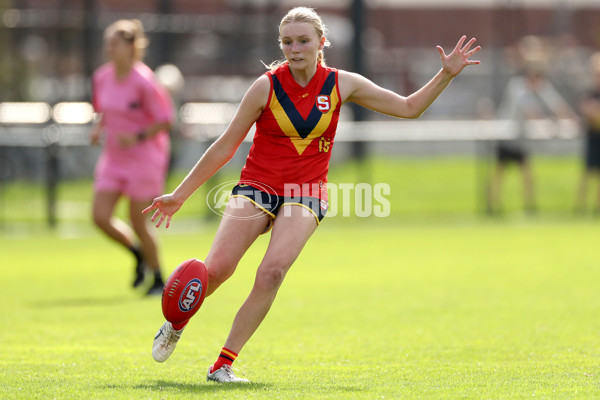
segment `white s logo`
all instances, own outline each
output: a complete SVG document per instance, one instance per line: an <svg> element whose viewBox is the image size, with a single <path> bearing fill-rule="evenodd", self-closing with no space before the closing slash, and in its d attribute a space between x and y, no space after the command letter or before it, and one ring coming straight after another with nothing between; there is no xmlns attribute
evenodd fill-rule
<svg viewBox="0 0 600 400"><path fill-rule="evenodd" d="M316 98L317 107L321 112L326 113L330 110L331 106L331 104L330 97L326 95L318 95Z"/></svg>

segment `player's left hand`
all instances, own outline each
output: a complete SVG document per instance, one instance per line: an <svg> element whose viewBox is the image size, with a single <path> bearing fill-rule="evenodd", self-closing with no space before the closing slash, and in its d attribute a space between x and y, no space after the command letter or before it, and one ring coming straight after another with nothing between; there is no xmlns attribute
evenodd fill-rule
<svg viewBox="0 0 600 400"><path fill-rule="evenodd" d="M457 75L468 65L480 64L480 61L476 60L470 60L469 58L474 54L478 52L481 48L480 46L470 49L477 39L471 38L464 47L463 45L467 37L463 35L459 40L452 52L450 54L446 55L442 47L438 45L436 47L440 54L442 67L450 76L454 77Z"/></svg>

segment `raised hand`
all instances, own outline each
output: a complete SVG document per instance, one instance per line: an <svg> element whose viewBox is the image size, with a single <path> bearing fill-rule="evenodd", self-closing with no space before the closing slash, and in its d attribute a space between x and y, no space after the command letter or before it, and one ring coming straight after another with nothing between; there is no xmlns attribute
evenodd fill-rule
<svg viewBox="0 0 600 400"><path fill-rule="evenodd" d="M183 203L183 202L178 200L171 194L167 194L161 196L154 199L151 205L142 211L143 215L153 210L156 210L152 216L151 221L154 222L159 221L155 224L158 229L166 219L166 228L169 228L171 219L173 215L179 210Z"/></svg>
<svg viewBox="0 0 600 400"><path fill-rule="evenodd" d="M470 50L471 46L475 43L476 39L472 37L463 47L463 45L467 37L463 35L459 40L451 53L446 55L442 47L438 45L436 47L439 52L443 69L453 77L457 75L468 65L480 64L480 61L476 60L469 60L470 57L482 48L478 46Z"/></svg>

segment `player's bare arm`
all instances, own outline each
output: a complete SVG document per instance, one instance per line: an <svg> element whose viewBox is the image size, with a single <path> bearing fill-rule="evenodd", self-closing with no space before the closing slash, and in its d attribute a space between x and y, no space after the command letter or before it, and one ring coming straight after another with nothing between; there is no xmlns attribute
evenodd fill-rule
<svg viewBox="0 0 600 400"><path fill-rule="evenodd" d="M102 114L97 114L97 122L94 123L90 132L90 144L95 145L96 145L100 144L101 134L102 136L103 125L103 121Z"/></svg>
<svg viewBox="0 0 600 400"><path fill-rule="evenodd" d="M170 226L171 217L196 190L231 159L254 123L259 117L266 104L270 87L269 79L265 76L260 76L246 93L233 119L225 131L208 149L173 193L155 198L153 202L143 213L156 210L152 217L152 221L157 222L156 227L160 226L167 219L166 228Z"/></svg>
<svg viewBox="0 0 600 400"><path fill-rule="evenodd" d="M395 117L404 118L418 118L444 90L455 76L459 74L467 66L481 63L469 58L481 49L479 45L471 49L475 41L475 37L465 44L466 36L462 36L450 54L446 55L441 45L436 47L439 51L442 68L429 82L416 92L406 97L381 87L359 74L341 71L339 76L341 96L344 102L353 102L374 111Z"/></svg>
<svg viewBox="0 0 600 400"><path fill-rule="evenodd" d="M171 129L172 125L170 121L163 122L157 122L150 125L140 132L119 133L118 135L119 144L124 148L128 148L133 146L140 142L153 137L157 134L162 131L168 131Z"/></svg>

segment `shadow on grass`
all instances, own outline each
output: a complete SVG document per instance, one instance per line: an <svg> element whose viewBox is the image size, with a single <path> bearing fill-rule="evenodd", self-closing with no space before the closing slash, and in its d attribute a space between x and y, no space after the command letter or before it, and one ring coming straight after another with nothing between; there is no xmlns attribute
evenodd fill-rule
<svg viewBox="0 0 600 400"><path fill-rule="evenodd" d="M135 385L127 388L157 391L163 391L171 389L175 391L186 392L198 394L222 393L230 391L265 392L273 389L279 391L283 389L277 385L256 382L244 383L233 383L221 384L213 382L202 382L191 384L172 381L158 380L154 382ZM340 393L353 393L365 391L361 388L351 386L335 385L327 385L328 390ZM306 386L302 385L286 384L284 389L287 393L297 391L301 393L306 393ZM105 388L115 388L115 386L110 385Z"/></svg>
<svg viewBox="0 0 600 400"><path fill-rule="evenodd" d="M271 385L260 383L233 383L221 384L213 382L202 382L191 384L172 381L158 380L157 381L133 386L130 388L157 391L163 391L166 389L172 389L177 391L193 393L216 393L236 390L255 391L261 391L269 389Z"/></svg>
<svg viewBox="0 0 600 400"><path fill-rule="evenodd" d="M46 300L42 303L32 302L27 303L28 308L29 307L40 309L41 308L55 308L78 307L91 307L96 306L100 307L113 306L121 306L127 303L132 303L142 301L145 299L141 298L129 296L113 296L111 297L99 297L95 298L91 297L81 298L74 298L54 299Z"/></svg>

